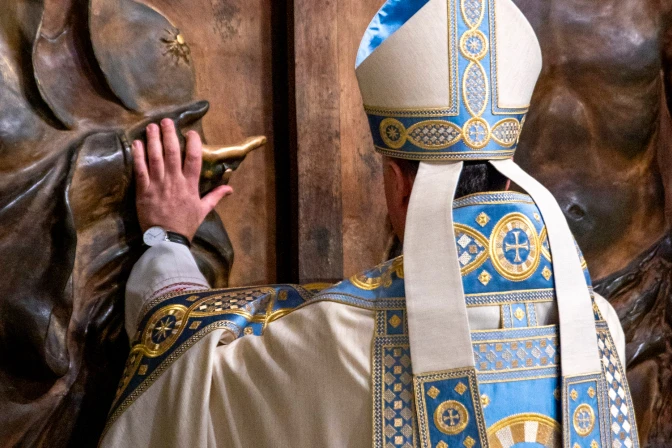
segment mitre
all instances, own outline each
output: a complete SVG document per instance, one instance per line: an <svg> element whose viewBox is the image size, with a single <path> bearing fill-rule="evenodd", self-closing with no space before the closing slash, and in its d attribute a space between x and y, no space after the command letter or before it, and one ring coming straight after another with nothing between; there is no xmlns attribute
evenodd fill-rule
<svg viewBox="0 0 672 448"><path fill-rule="evenodd" d="M542 63L540 47L528 21L510 0L498 0L490 3L473 0L464 1L422 0L401 1L395 0L386 3L375 17L367 30L358 53L356 73L369 121L376 150L389 156L420 160L440 160L499 159L512 157Z"/></svg>

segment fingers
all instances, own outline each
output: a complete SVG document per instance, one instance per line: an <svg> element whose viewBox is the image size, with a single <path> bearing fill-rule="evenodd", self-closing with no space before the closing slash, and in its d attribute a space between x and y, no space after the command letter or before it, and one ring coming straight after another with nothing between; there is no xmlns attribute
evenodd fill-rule
<svg viewBox="0 0 672 448"><path fill-rule="evenodd" d="M175 174L181 174L181 169L182 165L181 161L180 146L174 123L171 119L166 118L161 121L161 126L165 169L166 173Z"/></svg>
<svg viewBox="0 0 672 448"><path fill-rule="evenodd" d="M147 135L147 149L149 164L149 174L151 180L162 180L164 176L164 159L159 128L156 124L149 124L146 129Z"/></svg>
<svg viewBox="0 0 672 448"><path fill-rule="evenodd" d="M133 141L132 150L132 154L136 185L137 193L143 193L149 187L150 181L148 169L145 157L145 152L143 143L139 140Z"/></svg>
<svg viewBox="0 0 672 448"><path fill-rule="evenodd" d="M212 211L223 198L233 193L233 190L230 186L224 185L216 188L209 193L201 199L202 212L201 214L203 218L211 211Z"/></svg>
<svg viewBox="0 0 672 448"><path fill-rule="evenodd" d="M186 152L183 172L185 177L192 182L196 182L197 187L202 165L202 145L200 137L198 133L194 131L188 131L186 138Z"/></svg>

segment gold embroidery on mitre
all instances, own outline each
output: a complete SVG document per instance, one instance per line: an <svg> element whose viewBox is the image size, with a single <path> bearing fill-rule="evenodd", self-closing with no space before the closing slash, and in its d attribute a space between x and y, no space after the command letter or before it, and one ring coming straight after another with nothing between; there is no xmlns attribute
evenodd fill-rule
<svg viewBox="0 0 672 448"><path fill-rule="evenodd" d="M379 126L380 136L389 148L398 149L403 147L407 139L407 131L403 124L399 121L393 118L387 118L382 120Z"/></svg>
<svg viewBox="0 0 672 448"><path fill-rule="evenodd" d="M470 30L465 32L460 39L460 49L463 55L468 59L476 62L483 58L488 53L488 42L486 36L479 30Z"/></svg>
<svg viewBox="0 0 672 448"><path fill-rule="evenodd" d="M468 120L463 127L463 140L470 148L479 150L487 146L491 136L491 132L489 124L483 119L477 116L475 116Z"/></svg>
<svg viewBox="0 0 672 448"><path fill-rule="evenodd" d="M493 126L491 131L492 139L500 145L506 147L511 147L517 142L520 131L520 123L514 118L507 118L498 122Z"/></svg>
<svg viewBox="0 0 672 448"><path fill-rule="evenodd" d="M448 148L458 142L462 137L462 133L460 127L448 121L442 120L427 120L412 125L406 132L407 140L416 146L428 150L439 150Z"/></svg>

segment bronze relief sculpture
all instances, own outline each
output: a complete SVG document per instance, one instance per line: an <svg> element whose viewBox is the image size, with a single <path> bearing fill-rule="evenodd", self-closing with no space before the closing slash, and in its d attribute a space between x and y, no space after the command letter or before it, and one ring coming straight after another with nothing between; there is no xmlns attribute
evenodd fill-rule
<svg viewBox="0 0 672 448"><path fill-rule="evenodd" d="M545 1L515 0L534 27L542 46L544 65L521 138L519 150L523 167L548 187L561 205L589 264L596 290L609 299L618 312L626 334L628 377L635 404L640 437L644 446L659 447L672 445L672 257L669 222L672 197L672 144L670 102L671 6L670 2L557 0Z"/></svg>
<svg viewBox="0 0 672 448"><path fill-rule="evenodd" d="M132 0L8 0L3 2L0 24L0 260L3 276L0 304L0 440L1 446L94 446L98 440L129 346L123 330L123 298L125 279L142 249L134 209L129 141L141 137L147 124L167 116L174 119L181 130L200 129L199 120L208 110L208 102L194 100L194 70L186 38L160 12ZM225 286L234 253L220 219L212 213L193 241L200 267L213 285ZM234 147L207 147L201 188L204 192L227 180L248 152L266 142L259 136Z"/></svg>

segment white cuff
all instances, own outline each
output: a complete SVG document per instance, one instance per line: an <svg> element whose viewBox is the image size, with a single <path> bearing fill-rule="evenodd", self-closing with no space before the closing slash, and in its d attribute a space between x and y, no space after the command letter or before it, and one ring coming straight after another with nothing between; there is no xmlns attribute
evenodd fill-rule
<svg viewBox="0 0 672 448"><path fill-rule="evenodd" d="M188 289L209 289L208 283L200 271L188 247L182 244L171 242L163 242L148 249L136 263L133 268L126 286L125 313L125 325L128 336L132 340L137 330L137 326L141 318L140 313L146 302L157 296L164 291L168 292L172 286L184 286Z"/></svg>

